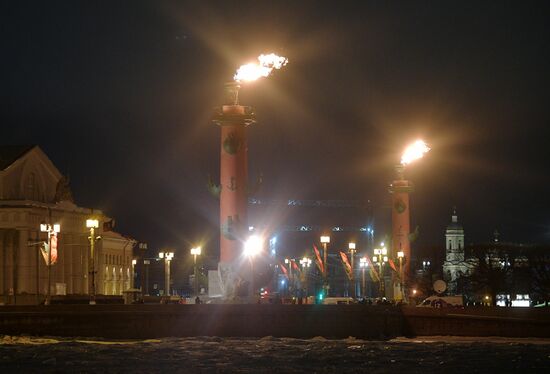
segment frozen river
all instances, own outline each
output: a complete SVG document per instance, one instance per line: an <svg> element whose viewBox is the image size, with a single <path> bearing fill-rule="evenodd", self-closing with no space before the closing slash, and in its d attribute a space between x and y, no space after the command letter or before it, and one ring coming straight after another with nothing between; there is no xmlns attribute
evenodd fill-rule
<svg viewBox="0 0 550 374"><path fill-rule="evenodd" d="M171 338L134 341L96 340L85 338L38 338L3 336L0 340L0 373L57 372L75 372L140 373L163 372L202 373L253 373L268 372L291 373L305 372L310 373L385 373L411 372L422 373L444 372L477 373L518 372L550 372L550 339L467 338L447 337L425 337L414 339L399 338L387 341L368 341L351 338L340 340L327 340L323 338L299 339L264 337L260 339L203 337L191 338Z"/></svg>

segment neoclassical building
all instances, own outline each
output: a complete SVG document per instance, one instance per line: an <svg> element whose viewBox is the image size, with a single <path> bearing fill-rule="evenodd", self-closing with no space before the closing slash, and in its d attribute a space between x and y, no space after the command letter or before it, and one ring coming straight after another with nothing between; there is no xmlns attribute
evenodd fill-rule
<svg viewBox="0 0 550 374"><path fill-rule="evenodd" d="M133 287L133 275L132 254L135 241L110 230L112 219L99 210L76 206L67 180L38 146L0 146L0 304L30 304L43 302L50 283L50 295L85 295L90 293L92 268L90 254L90 232L86 225L87 219L93 218L98 220L99 224L94 236L100 236L95 242L94 261L96 294L121 295L124 290ZM47 252L48 234L41 231L41 224L59 224L60 229L56 238L57 248L52 244L52 265L49 273L47 263L49 259Z"/></svg>
<svg viewBox="0 0 550 374"><path fill-rule="evenodd" d="M443 264L443 275L444 279L447 283L448 291L452 296L456 291L456 287L457 279L463 276L467 276L471 274L472 270L476 267L477 263L475 259L465 257L464 230L462 226L458 221L458 217L454 209L451 219L451 223L446 227L445 238L446 253L445 260Z"/></svg>

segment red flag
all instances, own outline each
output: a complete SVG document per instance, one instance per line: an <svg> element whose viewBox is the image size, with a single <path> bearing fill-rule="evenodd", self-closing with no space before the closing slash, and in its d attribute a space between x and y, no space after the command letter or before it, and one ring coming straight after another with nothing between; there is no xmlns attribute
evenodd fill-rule
<svg viewBox="0 0 550 374"><path fill-rule="evenodd" d="M295 261L291 260L292 267L297 271L301 271L300 270L298 266Z"/></svg>
<svg viewBox="0 0 550 374"><path fill-rule="evenodd" d="M323 262L321 258L320 253L315 244L313 246L316 258L316 264L319 270L323 275L324 273L324 267Z"/></svg>
<svg viewBox="0 0 550 374"><path fill-rule="evenodd" d="M288 280L289 278L289 276L288 271L285 266L281 263L279 264L283 274Z"/></svg>
<svg viewBox="0 0 550 374"><path fill-rule="evenodd" d="M343 252L341 251L339 252L342 260L343 265L347 275L350 280L352 279L352 271L351 266L348 260L347 255Z"/></svg>
<svg viewBox="0 0 550 374"><path fill-rule="evenodd" d="M57 262L58 252L58 239L57 234L56 232L52 232L50 240L51 246L50 248L51 252L51 259L52 265L56 263Z"/></svg>
<svg viewBox="0 0 550 374"><path fill-rule="evenodd" d="M41 252L43 256L47 266L55 264L57 261L58 254L57 250L58 244L57 232L51 232L50 239L49 243L45 242L40 246ZM51 258L51 264L50 261L50 256ZM51 255L50 253L51 250Z"/></svg>
<svg viewBox="0 0 550 374"><path fill-rule="evenodd" d="M370 258L367 254L365 254L365 258L366 258L369 269L369 273L371 277L372 280L376 282L380 281L380 277L373 264Z"/></svg>
<svg viewBox="0 0 550 374"><path fill-rule="evenodd" d="M392 270L395 270L393 271L398 272L397 267L395 265L394 261L391 259L389 259L388 262Z"/></svg>

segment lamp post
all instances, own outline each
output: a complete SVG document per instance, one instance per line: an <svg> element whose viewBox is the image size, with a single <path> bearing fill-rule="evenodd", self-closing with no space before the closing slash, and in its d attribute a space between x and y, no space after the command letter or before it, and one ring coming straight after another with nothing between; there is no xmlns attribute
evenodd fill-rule
<svg viewBox="0 0 550 374"><path fill-rule="evenodd" d="M259 254L262 250L263 245L263 241L260 237L256 235L252 235L245 243L244 248L244 255L249 258L251 269L250 279L251 290L250 295L251 301L255 301L254 300L256 293L254 281L254 257Z"/></svg>
<svg viewBox="0 0 550 374"><path fill-rule="evenodd" d="M91 285L89 305L96 305L95 295L96 291L95 284L95 242L98 238L95 231L99 226L99 220L92 218L86 220L86 226L90 231L90 235L88 238L90 242L90 265Z"/></svg>
<svg viewBox="0 0 550 374"><path fill-rule="evenodd" d="M374 251L373 261L374 263L378 263L379 267L379 276L380 280L379 285L379 289L380 297L383 297L385 293L384 285L383 272L383 266L388 260L387 254L387 250L384 246L383 248L375 248Z"/></svg>
<svg viewBox="0 0 550 374"><path fill-rule="evenodd" d="M197 256L201 255L202 249L200 246L199 247L191 248L190 252L194 259L194 284L195 296L198 296L199 292L198 272L197 265Z"/></svg>
<svg viewBox="0 0 550 374"><path fill-rule="evenodd" d="M141 288L142 300L145 295L146 294L144 284L145 286L144 277L145 270L142 268L140 275L140 284ZM140 253L141 259L145 258L145 254L147 250L147 243L143 242L139 242L138 246ZM144 268L145 262L149 260L143 260L142 264Z"/></svg>
<svg viewBox="0 0 550 374"><path fill-rule="evenodd" d="M361 259L360 257L360 267L362 271L362 295L364 299L365 297L366 291L366 287L365 270L367 266L368 268L368 262L366 257L362 257Z"/></svg>
<svg viewBox="0 0 550 374"><path fill-rule="evenodd" d="M145 280L144 284L145 288L145 295L148 296L149 296L149 287L148 289L149 281L149 270L150 260L146 259L142 261L145 269ZM142 292L143 290L143 284L142 286Z"/></svg>
<svg viewBox="0 0 550 374"><path fill-rule="evenodd" d="M170 263L174 256L173 252L164 251L159 253L159 257L160 259L164 259L165 263L165 285L166 295L170 297Z"/></svg>
<svg viewBox="0 0 550 374"><path fill-rule="evenodd" d="M292 267L292 263L293 259L285 258L284 262L288 265L289 271L289 292L290 296L292 296L293 286L293 282Z"/></svg>
<svg viewBox="0 0 550 374"><path fill-rule="evenodd" d="M356 243L354 242L349 242L348 245L349 250L351 259L351 274L352 292L352 296L355 300L356 296L356 292L355 275L354 259L356 250Z"/></svg>
<svg viewBox="0 0 550 374"><path fill-rule="evenodd" d="M399 261L399 272L400 286L401 300L404 300L404 294L405 296L404 288L403 269L403 263L404 253L403 251L399 251L397 254Z"/></svg>
<svg viewBox="0 0 550 374"><path fill-rule="evenodd" d="M132 259L132 281L131 288L133 289L135 288L136 278L135 280L136 276L135 268L137 263L137 259Z"/></svg>
<svg viewBox="0 0 550 374"><path fill-rule="evenodd" d="M323 258L324 266L323 281L324 297L328 296L328 290L329 288L327 276L328 272L327 251L327 246L330 242L330 236L321 236L320 239L321 244L322 242L323 250Z"/></svg>
<svg viewBox="0 0 550 374"><path fill-rule="evenodd" d="M304 257L299 261L301 265L303 270L304 286L306 302L307 305L308 291L308 278L307 269L311 266L312 260L306 257Z"/></svg>
<svg viewBox="0 0 550 374"><path fill-rule="evenodd" d="M48 236L47 247L48 245L48 259L47 263L48 275L48 282L47 293L45 301L45 305L50 305L51 301L51 277L52 255L52 237L55 241L55 247L57 247L57 235L60 231L60 224L51 224L41 223L40 228L41 232L46 232Z"/></svg>

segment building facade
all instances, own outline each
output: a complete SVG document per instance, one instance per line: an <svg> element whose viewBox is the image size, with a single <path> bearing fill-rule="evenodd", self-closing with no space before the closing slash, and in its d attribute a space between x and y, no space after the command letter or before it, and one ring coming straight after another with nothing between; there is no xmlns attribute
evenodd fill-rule
<svg viewBox="0 0 550 374"><path fill-rule="evenodd" d="M451 295L455 294L457 286L457 280L464 276L469 276L475 267L476 266L475 259L470 258L466 259L465 252L464 230L462 226L458 221L456 210L454 210L451 219L451 223L447 226L445 234L445 260L443 264L443 277L447 284L448 292Z"/></svg>
<svg viewBox="0 0 550 374"><path fill-rule="evenodd" d="M133 286L132 251L136 241L114 232L104 230L112 219L99 210L76 206L67 180L38 146L0 146L0 304L30 304L43 302L49 287L51 295L85 295L90 293L92 285L91 278L92 270L90 252L90 232L85 223L90 218L98 219L99 226L95 233L94 269L96 294L121 295L123 291ZM57 249L51 238L52 259L49 271L47 264L48 233L41 231L41 224L59 224L60 230L56 237Z"/></svg>

